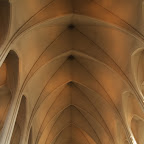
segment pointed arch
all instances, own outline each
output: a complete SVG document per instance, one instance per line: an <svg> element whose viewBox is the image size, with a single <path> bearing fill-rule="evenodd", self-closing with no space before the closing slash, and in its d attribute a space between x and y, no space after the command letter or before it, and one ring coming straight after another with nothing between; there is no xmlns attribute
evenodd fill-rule
<svg viewBox="0 0 144 144"><path fill-rule="evenodd" d="M138 116L135 115L135 117L134 115L131 121L131 128L135 138L138 143L139 144L140 144L144 143L144 136L143 138L144 132L144 120Z"/></svg>
<svg viewBox="0 0 144 144"><path fill-rule="evenodd" d="M23 135L26 121L26 98L24 95L21 100L21 101L18 113L15 124L14 129L11 140L10 144L19 144Z"/></svg>
<svg viewBox="0 0 144 144"><path fill-rule="evenodd" d="M135 82L136 85L140 92L142 92L144 95L144 83L143 85L144 79L144 73L143 75L144 69L144 48L140 48L135 51L133 53L131 57L132 70Z"/></svg>
<svg viewBox="0 0 144 144"><path fill-rule="evenodd" d="M7 83L10 90L13 95L15 94L17 87L19 79L19 58L17 54L16 55L15 51L11 50L8 55L6 59L7 69L8 74L7 79Z"/></svg>
<svg viewBox="0 0 144 144"><path fill-rule="evenodd" d="M1 131L4 125L4 123L6 119L9 109L11 102L12 104L12 99L14 98L14 94L16 91L18 81L19 69L19 59L17 55L14 51L10 51L7 56L2 65L0 68L0 131Z"/></svg>

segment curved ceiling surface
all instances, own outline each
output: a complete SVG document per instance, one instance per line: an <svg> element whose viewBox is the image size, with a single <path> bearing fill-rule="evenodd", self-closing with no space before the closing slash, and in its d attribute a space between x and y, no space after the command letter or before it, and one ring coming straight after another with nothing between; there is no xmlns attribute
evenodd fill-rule
<svg viewBox="0 0 144 144"><path fill-rule="evenodd" d="M9 140L3 137L2 144L9 144L77 144L143 144L144 140L143 136L144 132L144 100L143 92L144 68L143 59L144 33L143 29L144 23L144 8L142 0L70 0L10 0L10 13L9 28L6 27L8 33L5 32L6 38L0 50L0 59L2 66L0 69L0 99L3 99L3 85L8 82L7 90L10 94L11 104L6 111L7 99L0 108L0 114L5 116L5 121L2 115L0 118L1 125L0 129L1 135L8 135ZM17 58L6 63L7 55L13 51ZM5 131L6 128L12 128L11 133ZM9 114L16 115L11 118ZM12 111L14 106L17 111ZM7 120L9 118L9 125Z"/></svg>

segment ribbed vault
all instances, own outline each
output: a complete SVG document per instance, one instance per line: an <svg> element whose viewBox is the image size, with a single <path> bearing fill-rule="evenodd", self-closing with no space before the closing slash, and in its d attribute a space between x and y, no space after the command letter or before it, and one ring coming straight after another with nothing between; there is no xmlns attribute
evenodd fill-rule
<svg viewBox="0 0 144 144"><path fill-rule="evenodd" d="M0 50L0 61L2 65L0 72L0 100L2 100L1 93L12 94L6 99L3 107L0 106L0 126L1 134L0 143L5 144L93 144L144 144L143 134L144 120L144 107L143 84L144 77L143 58L144 35L143 26L143 5L142 0L128 0L126 1L118 0L27 0L10 0L10 19L9 26L5 27L3 36L7 37ZM6 82L6 78L10 84L5 88ZM10 110L6 109L10 104ZM5 60L10 59L7 64Z"/></svg>

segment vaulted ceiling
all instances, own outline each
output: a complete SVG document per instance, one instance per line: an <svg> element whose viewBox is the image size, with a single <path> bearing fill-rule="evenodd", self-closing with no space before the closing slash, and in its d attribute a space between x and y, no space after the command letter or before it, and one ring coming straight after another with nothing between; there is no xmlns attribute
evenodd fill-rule
<svg viewBox="0 0 144 144"><path fill-rule="evenodd" d="M10 0L10 2L4 0L0 0L0 65L1 63L0 73L0 143L5 144L144 144L144 39L144 5L142 0Z"/></svg>

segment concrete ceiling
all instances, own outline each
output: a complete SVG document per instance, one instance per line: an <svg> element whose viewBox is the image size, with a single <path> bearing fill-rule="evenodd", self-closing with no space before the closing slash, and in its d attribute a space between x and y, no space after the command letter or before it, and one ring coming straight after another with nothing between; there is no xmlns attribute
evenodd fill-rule
<svg viewBox="0 0 144 144"><path fill-rule="evenodd" d="M3 31L1 35L0 61L1 65L0 72L0 123L1 137L0 142L3 144L83 144L144 144L144 80L144 20L144 9L142 0L11 0L10 3L0 1L0 3L6 3L1 13L0 9L0 16L4 17L1 21L0 27Z"/></svg>

